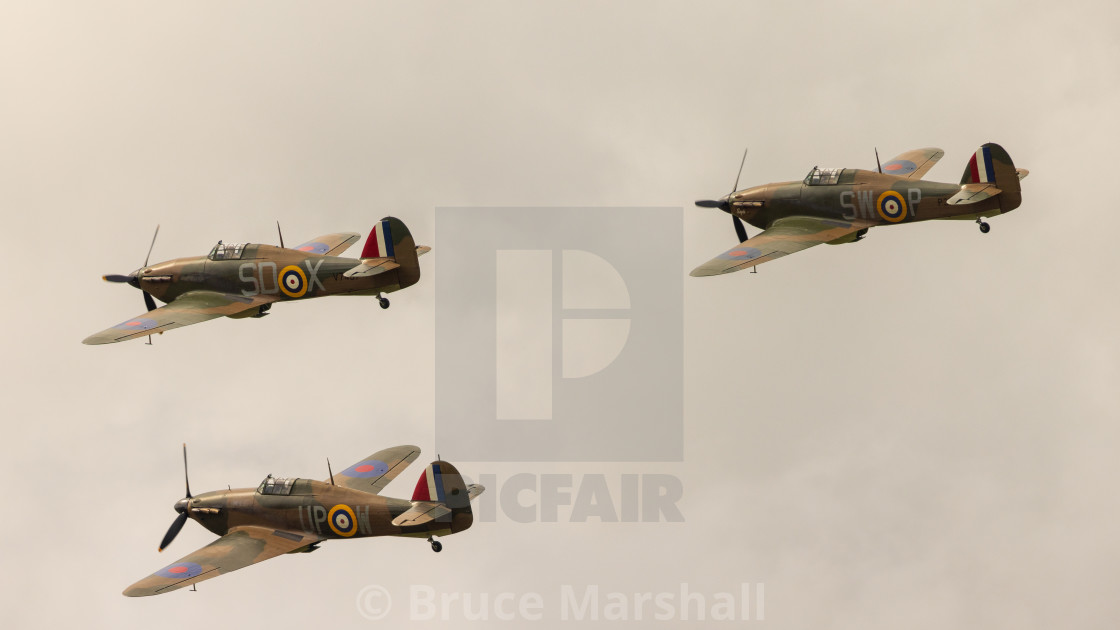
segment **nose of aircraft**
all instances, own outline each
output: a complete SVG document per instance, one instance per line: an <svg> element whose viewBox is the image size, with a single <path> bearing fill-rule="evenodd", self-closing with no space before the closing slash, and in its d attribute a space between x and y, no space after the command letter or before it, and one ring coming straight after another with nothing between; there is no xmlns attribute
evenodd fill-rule
<svg viewBox="0 0 1120 630"><path fill-rule="evenodd" d="M757 186L734 193L729 196L730 204L741 205L753 205L762 201L767 187L765 186Z"/></svg>

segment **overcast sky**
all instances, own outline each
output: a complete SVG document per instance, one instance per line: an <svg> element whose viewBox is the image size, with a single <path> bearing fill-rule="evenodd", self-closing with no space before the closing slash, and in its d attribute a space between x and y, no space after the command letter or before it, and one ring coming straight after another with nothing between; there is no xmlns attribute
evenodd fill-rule
<svg viewBox="0 0 1120 630"><path fill-rule="evenodd" d="M1120 16L1114 2L496 2L23 2L0 7L0 208L9 272L2 323L4 517L0 612L8 627L372 627L355 602L366 585L385 586L398 607L384 623L406 624L405 595L416 584L447 592L544 594L544 627L560 626L555 595L564 584L621 592L738 591L740 583L765 584L765 619L752 624L772 628L1113 627L1120 613L1116 592L1120 394L1114 153L1120 107ZM164 555L155 552L183 491L179 444L189 443L193 491L256 485L266 473L321 478L385 446L414 442L434 460L436 208L448 206L679 206L684 265L673 282L684 282L684 462L639 464L461 464L466 475L656 473L681 479L683 523L518 523L502 517L445 540L441 555L410 538L331 542L314 554L286 556L165 596L132 601L119 595L126 586L214 538L192 522ZM875 229L859 244L817 248L762 266L759 273L688 279L687 272L735 242L730 219L691 201L727 193L744 146L750 146L742 185L799 179L814 165L866 168L912 147L941 146L946 155L926 178L955 183L972 153L985 141L999 142L1029 175L1018 211L994 219L986 236L967 221ZM334 298L278 307L261 320L219 320L165 334L154 345L81 346L82 338L143 311L139 292L98 278L140 267L154 227L162 225L152 261L203 254L218 240L274 243L277 219L289 243L335 231L367 232L386 213L401 217L432 254L422 259L423 279L382 311L372 299ZM385 490L408 498L419 464ZM467 627L461 612L427 627ZM666 227L635 225L628 240Z"/></svg>

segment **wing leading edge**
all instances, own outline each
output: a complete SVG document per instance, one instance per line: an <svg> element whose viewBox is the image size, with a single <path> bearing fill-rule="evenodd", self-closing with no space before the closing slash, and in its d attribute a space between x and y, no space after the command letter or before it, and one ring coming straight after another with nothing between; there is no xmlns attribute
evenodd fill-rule
<svg viewBox="0 0 1120 630"><path fill-rule="evenodd" d="M870 226L874 224L867 221L846 221L813 217L793 216L776 220L762 233L742 243L692 270L690 275L698 277L724 274L742 270L797 252L822 243L833 241Z"/></svg>
<svg viewBox="0 0 1120 630"><path fill-rule="evenodd" d="M210 291L193 291L182 295L166 305L133 318L86 338L83 343L89 345L107 344L125 341L225 316L234 315L277 300L278 296L259 296L249 297Z"/></svg>
<svg viewBox="0 0 1120 630"><path fill-rule="evenodd" d="M206 546L157 571L127 588L122 594L132 597L150 596L165 593L287 553L314 543L319 540L299 533L253 526L238 527Z"/></svg>

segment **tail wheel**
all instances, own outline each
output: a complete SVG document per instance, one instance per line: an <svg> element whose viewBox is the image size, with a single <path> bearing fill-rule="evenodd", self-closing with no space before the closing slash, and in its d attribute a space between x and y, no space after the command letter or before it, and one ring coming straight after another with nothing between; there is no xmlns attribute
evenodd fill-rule
<svg viewBox="0 0 1120 630"><path fill-rule="evenodd" d="M390 305L390 301L386 298L385 297L381 297L380 299L379 297L379 304L382 309L388 309Z"/></svg>
<svg viewBox="0 0 1120 630"><path fill-rule="evenodd" d="M989 232L991 228L989 224L985 222L981 219L977 219L976 223L977 222L979 226L980 231L985 234Z"/></svg>

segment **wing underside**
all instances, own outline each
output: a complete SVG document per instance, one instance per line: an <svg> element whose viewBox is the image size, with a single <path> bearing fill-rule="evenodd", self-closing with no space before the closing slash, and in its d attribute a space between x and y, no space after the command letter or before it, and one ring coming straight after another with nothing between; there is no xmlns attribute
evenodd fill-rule
<svg viewBox="0 0 1120 630"><path fill-rule="evenodd" d="M148 312L86 338L82 343L91 345L114 343L142 337L224 316L234 315L276 300L278 296L263 296L245 297L238 295L207 291L193 291L183 295L164 306Z"/></svg>
<svg viewBox="0 0 1120 630"><path fill-rule="evenodd" d="M210 544L184 557L127 588L122 594L135 597L162 594L290 552L314 543L319 539L299 533L253 526L237 527Z"/></svg>
<svg viewBox="0 0 1120 630"><path fill-rule="evenodd" d="M813 217L795 216L777 220L764 232L742 243L694 269L690 276L707 276L724 274L742 270L824 243L839 239L852 233L871 226L872 222L837 220Z"/></svg>
<svg viewBox="0 0 1120 630"><path fill-rule="evenodd" d="M376 495L420 455L420 448L412 445L402 445L381 450L356 463L340 473L333 475L335 484Z"/></svg>

